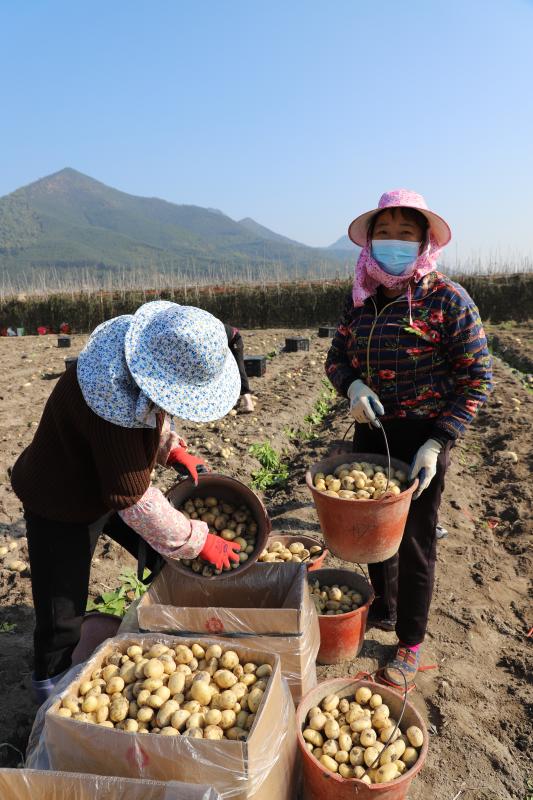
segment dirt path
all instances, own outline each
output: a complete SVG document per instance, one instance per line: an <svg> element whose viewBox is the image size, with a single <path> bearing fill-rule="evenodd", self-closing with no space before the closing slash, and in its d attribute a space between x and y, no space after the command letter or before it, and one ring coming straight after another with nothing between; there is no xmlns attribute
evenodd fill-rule
<svg viewBox="0 0 533 800"><path fill-rule="evenodd" d="M530 439L531 393L519 375L497 359L495 369L496 389L491 401L454 452L440 519L450 533L439 545L436 588L423 661L438 668L421 674L411 698L427 719L432 733L428 762L410 790L410 800L437 799L490 800L497 798L526 799L525 779L533 780L530 758L533 736L527 718L533 710L531 640L525 637L533 622L528 580L532 573L531 534L531 503L532 497ZM184 426L184 433L192 448L208 457L213 467L248 481L257 463L248 453L250 444L267 440L277 449L285 448L289 454L291 475L287 489L267 498L276 530L319 533L316 516L302 480L305 466L324 455L342 436L348 424L345 404L339 403L310 441L288 440L286 431L298 428L315 403L321 389L323 359L328 343L311 334L311 353L279 354L270 359L266 377L251 384L261 400L256 414L231 416L213 426ZM56 349L53 337L28 337L18 340L0 340L0 355L4 369L0 378L0 538L15 536L21 556L25 556L24 526L19 503L10 490L6 470L29 440L55 379L42 378L43 374L60 374L65 351ZM15 624L14 632L0 634L0 673L5 683L0 713L0 740L23 749L34 711L28 691L31 662L32 607L30 577L0 569L0 623ZM320 669L320 677L353 674L361 669L372 671L385 661L395 641L394 635L370 629L360 658L356 662ZM119 547L100 547L93 564L92 593L97 594L103 585L115 585L121 566L129 560ZM249 353L278 352L286 335L306 335L303 331L251 331L245 338ZM15 752L0 749L1 765L18 763ZM173 474L162 470L157 477L158 485L170 485ZM525 341L529 330L517 328L510 335ZM85 337L75 337L72 353L79 352Z"/></svg>

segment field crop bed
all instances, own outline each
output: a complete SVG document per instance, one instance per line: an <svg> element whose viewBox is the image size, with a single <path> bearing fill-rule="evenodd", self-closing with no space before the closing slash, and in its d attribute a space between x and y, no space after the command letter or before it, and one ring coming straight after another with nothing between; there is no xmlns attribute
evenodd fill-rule
<svg viewBox="0 0 533 800"><path fill-rule="evenodd" d="M531 535L531 459L529 439L532 395L524 378L497 357L495 367L496 391L463 441L455 448L440 519L450 533L439 545L436 589L422 662L437 668L421 673L411 697L432 731L427 764L413 783L410 800L526 798L526 779L533 780L530 758L533 740L529 718L533 709L531 641L526 635L533 622L528 582L532 572ZM185 425L181 430L193 450L207 458L213 468L249 482L259 463L249 452L250 445L267 441L278 451L285 450L290 473L286 487L267 490L266 497L275 530L320 535L316 516L303 481L306 465L326 455L341 439L349 423L345 402L337 402L323 421L305 422L323 391L323 360L329 343L311 331L264 330L243 333L248 354L271 354L265 378L252 380L252 389L260 399L254 415L229 415L223 422L205 426ZM78 353L87 337L75 336L71 350L57 349L55 336L0 340L0 356L4 368L0 377L0 538L15 537L20 557L27 558L20 504L10 489L6 470L30 440L45 402L63 368L63 356ZM0 741L23 750L35 710L29 697L33 618L30 576L9 571L0 566L0 631L14 624L13 631L0 633L0 667L4 688L0 710ZM394 634L370 629L360 658L356 662L318 669L321 678L372 671L385 662L395 641ZM117 546L102 538L92 568L91 596L116 586L121 568L134 562ZM525 326L490 328L520 352L531 331ZM286 336L310 336L311 352L279 353ZM20 760L14 749L0 747L0 764L13 765ZM156 483L163 488L172 485L173 472L157 469ZM517 458L502 455L510 450ZM330 557L332 566L342 563Z"/></svg>

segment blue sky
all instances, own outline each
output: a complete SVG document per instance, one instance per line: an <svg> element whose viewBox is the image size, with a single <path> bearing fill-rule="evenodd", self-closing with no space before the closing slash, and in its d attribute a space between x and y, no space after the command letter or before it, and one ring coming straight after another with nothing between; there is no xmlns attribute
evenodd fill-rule
<svg viewBox="0 0 533 800"><path fill-rule="evenodd" d="M455 236L450 254L464 258L470 253L533 254L533 2L526 0L339 0L124 0L80 2L52 0L5 0L0 3L0 195L68 165L125 191L221 209L234 218L250 216L279 232L309 244L325 246L343 234L351 217L374 206L383 190L403 186L423 192L432 208L449 220Z"/></svg>

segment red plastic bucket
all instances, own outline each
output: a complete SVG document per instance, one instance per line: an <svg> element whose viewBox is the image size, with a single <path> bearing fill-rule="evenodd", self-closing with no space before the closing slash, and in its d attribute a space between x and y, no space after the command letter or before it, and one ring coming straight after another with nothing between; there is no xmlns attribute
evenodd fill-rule
<svg viewBox="0 0 533 800"><path fill-rule="evenodd" d="M288 547L291 543L300 542L308 549L313 546L319 546L323 549L315 557L311 557L306 563L308 572L312 572L321 568L326 557L329 553L328 549L316 538L304 535L294 535L282 534L278 535L274 534L269 537L267 545L271 544L276 541L280 542ZM260 564L265 562L257 562Z"/></svg>
<svg viewBox="0 0 533 800"><path fill-rule="evenodd" d="M362 453L343 453L318 462L306 472L306 482L312 494L326 544L332 553L343 560L354 563L374 563L383 561L391 557L398 551L404 531L412 496L418 485L417 478L401 494L383 497L377 500L350 500L328 496L314 487L313 480L316 473L331 474L341 464L353 461L366 461L387 467L387 458L382 455ZM392 468L409 472L409 466L398 459L391 459Z"/></svg>
<svg viewBox="0 0 533 800"><path fill-rule="evenodd" d="M271 524L265 506L257 495L243 483L233 478L215 473L200 474L197 488L190 480L185 480L172 487L167 493L167 498L174 507L179 508L189 499L213 496L227 503L238 505L245 505L250 509L258 528L257 532L255 549L246 561L242 563L235 569L208 577L203 576L199 573L195 573L185 566L182 566L179 560L174 561L172 567L178 572L183 572L189 577L195 575L200 580L214 580L223 579L244 572L254 564L266 545L271 529Z"/></svg>
<svg viewBox="0 0 533 800"><path fill-rule="evenodd" d="M364 605L353 611L337 615L319 615L320 639L320 647L317 657L317 664L334 664L356 658L363 646L368 610L374 599L374 593L370 584L365 577L350 570L340 569L321 569L314 572L309 581L317 581L322 585L346 585L360 592L365 600Z"/></svg>
<svg viewBox="0 0 533 800"><path fill-rule="evenodd" d="M346 779L325 769L311 754L306 748L302 733L308 711L319 704L329 694L337 694L342 697L352 696L358 687L365 686L381 695L384 701L389 707L393 718L398 719L403 703L403 697L391 689L373 681L356 678L336 678L319 684L304 696L297 709L297 737L303 765L303 796L304 800L374 800L404 800L407 796L412 780L422 768L428 751L428 734L424 722L414 707L407 701L401 723L402 731L412 725L418 726L424 734L424 742L416 763L402 775L389 783L369 785L356 778Z"/></svg>

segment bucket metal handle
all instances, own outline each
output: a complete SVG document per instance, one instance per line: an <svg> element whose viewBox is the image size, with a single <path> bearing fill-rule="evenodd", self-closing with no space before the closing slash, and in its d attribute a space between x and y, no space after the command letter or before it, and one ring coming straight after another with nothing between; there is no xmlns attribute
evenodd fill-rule
<svg viewBox="0 0 533 800"><path fill-rule="evenodd" d="M384 438L387 458L387 485L386 483L385 493L387 492L390 484L391 474L391 459L389 446L387 436L384 427L379 419L376 416L375 423L375 427L379 428L382 433ZM343 437L342 441L345 441L349 433L356 423L355 421L350 424L345 433Z"/></svg>

